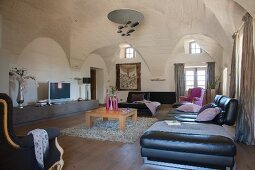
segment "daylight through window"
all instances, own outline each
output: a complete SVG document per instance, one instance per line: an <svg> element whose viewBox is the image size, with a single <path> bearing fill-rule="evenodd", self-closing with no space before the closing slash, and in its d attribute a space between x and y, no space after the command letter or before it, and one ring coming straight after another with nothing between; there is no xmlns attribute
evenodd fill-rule
<svg viewBox="0 0 255 170"><path fill-rule="evenodd" d="M186 92L189 88L200 87L205 89L206 87L206 68L204 67L199 67L197 68L186 68L185 71L185 77L186 83L185 81L186 87Z"/></svg>
<svg viewBox="0 0 255 170"><path fill-rule="evenodd" d="M198 44L194 41L192 42L190 42L190 54L197 54L202 53L202 50Z"/></svg>
<svg viewBox="0 0 255 170"><path fill-rule="evenodd" d="M125 58L134 58L134 53L135 53L133 48L129 47L130 48L126 48L125 51Z"/></svg>

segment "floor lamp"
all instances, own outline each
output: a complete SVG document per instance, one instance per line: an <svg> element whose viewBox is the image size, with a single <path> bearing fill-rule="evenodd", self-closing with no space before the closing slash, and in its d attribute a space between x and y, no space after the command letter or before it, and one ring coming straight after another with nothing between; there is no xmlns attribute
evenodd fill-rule
<svg viewBox="0 0 255 170"><path fill-rule="evenodd" d="M88 85L91 84L91 78L90 77L87 77L83 78L83 84L85 84L85 100L89 100L89 99L88 92L89 94L88 89Z"/></svg>

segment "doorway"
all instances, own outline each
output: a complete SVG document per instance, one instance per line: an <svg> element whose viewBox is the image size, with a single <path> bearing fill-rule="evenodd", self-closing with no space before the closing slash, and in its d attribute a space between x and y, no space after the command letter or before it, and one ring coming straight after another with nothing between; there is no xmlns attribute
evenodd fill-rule
<svg viewBox="0 0 255 170"><path fill-rule="evenodd" d="M97 91L96 88L97 90L96 83L96 69L90 69L91 81L91 98L92 100L96 100L96 94L97 96L96 91Z"/></svg>

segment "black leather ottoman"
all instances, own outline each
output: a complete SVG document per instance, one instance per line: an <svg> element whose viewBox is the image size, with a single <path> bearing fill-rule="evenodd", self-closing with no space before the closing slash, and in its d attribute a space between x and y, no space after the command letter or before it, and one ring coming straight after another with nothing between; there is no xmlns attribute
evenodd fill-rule
<svg viewBox="0 0 255 170"><path fill-rule="evenodd" d="M196 166L201 167L222 169L226 169L228 167L232 169L235 163L236 148L234 142L230 139L226 137L221 136L207 135L201 135L180 133L176 133L156 131L148 131L142 136L140 140L141 148L141 155L147 160L155 162L162 162L167 163L167 162L176 164Z"/></svg>

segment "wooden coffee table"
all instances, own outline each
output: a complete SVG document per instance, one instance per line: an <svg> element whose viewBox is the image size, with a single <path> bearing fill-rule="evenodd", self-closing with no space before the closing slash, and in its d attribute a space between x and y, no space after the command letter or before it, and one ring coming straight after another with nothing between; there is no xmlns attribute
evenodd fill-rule
<svg viewBox="0 0 255 170"><path fill-rule="evenodd" d="M122 111L122 109L117 110L119 111L114 111L106 110L106 108L102 107L104 108L100 108L89 111L85 113L85 115L86 127L90 127L89 128L93 125L93 119L96 118L103 118L104 121L106 121L110 118L113 119L117 119L119 122L119 129L121 130L125 130L126 118L131 117L133 122L137 121L137 110L135 109L130 109L126 112Z"/></svg>

